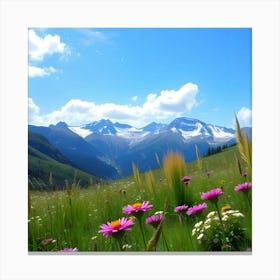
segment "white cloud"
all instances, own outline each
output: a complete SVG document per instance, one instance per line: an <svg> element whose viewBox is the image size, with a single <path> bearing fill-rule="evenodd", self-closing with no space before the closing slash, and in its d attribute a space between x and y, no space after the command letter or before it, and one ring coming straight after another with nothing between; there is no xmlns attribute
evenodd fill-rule
<svg viewBox="0 0 280 280"><path fill-rule="evenodd" d="M197 103L195 98L198 91L198 86L192 83L188 83L184 85L178 90L165 90L161 91L160 95L152 94L148 95L147 100L143 107L145 106L154 110L157 112L174 113L181 113L190 111Z"/></svg>
<svg viewBox="0 0 280 280"><path fill-rule="evenodd" d="M133 96L132 99L132 101L137 101L138 100L138 96Z"/></svg>
<svg viewBox="0 0 280 280"><path fill-rule="evenodd" d="M249 127L247 126L251 127L252 123L252 113L251 109L243 107L238 111L237 116L237 117L241 127Z"/></svg>
<svg viewBox="0 0 280 280"><path fill-rule="evenodd" d="M188 112L195 106L197 105L196 96L198 92L198 86L191 83L187 83L178 90L164 90L158 95L154 93L148 94L145 102L142 106L122 105L110 103L98 104L78 99L72 99L63 106L60 109L42 117L43 125L54 124L60 121L64 121L70 125L78 125L90 122L104 118L108 118L114 121L124 122L139 127L144 125L151 121L163 121L169 118L179 116Z"/></svg>
<svg viewBox="0 0 280 280"><path fill-rule="evenodd" d="M42 120L39 114L40 110L38 106L36 105L32 99L33 98L28 98L28 122L32 124L42 124Z"/></svg>
<svg viewBox="0 0 280 280"><path fill-rule="evenodd" d="M43 68L35 66L30 66L32 65L28 66L28 74L30 78L37 77L42 77L52 75L50 74L54 73L58 71L53 67L52 66Z"/></svg>
<svg viewBox="0 0 280 280"><path fill-rule="evenodd" d="M43 60L45 55L51 55L55 53L59 53L62 54L66 52L67 50L66 44L62 42L60 36L56 35L47 34L44 38L39 37L33 29L29 29L29 56L30 60L35 61L41 61Z"/></svg>

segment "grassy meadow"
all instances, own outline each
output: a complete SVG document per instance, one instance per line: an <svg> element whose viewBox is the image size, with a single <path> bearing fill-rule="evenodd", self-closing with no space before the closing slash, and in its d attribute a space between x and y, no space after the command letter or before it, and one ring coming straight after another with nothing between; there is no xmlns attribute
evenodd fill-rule
<svg viewBox="0 0 280 280"><path fill-rule="evenodd" d="M245 182L251 182L251 171L247 162L243 160L238 146L233 146L220 153L201 159L197 149L197 162L185 163L179 153L169 153L161 163L158 159L159 168L140 174L134 165L134 176L117 181L95 184L87 188L80 188L78 182L69 182L63 191L42 192L29 190L28 217L28 246L29 252L36 251L53 252L62 251L68 247L70 251L87 252L111 252L115 251L136 252L145 251L168 252L219 251L251 251L251 188L244 191L236 192L234 187ZM125 230L120 230L115 233L111 232L107 238L100 232L102 223L113 227L118 223L118 218L127 217L133 224ZM153 207L145 212L128 215L123 212L124 206L142 203L147 200ZM208 208L195 214L187 215L186 211L174 212L175 207L185 204L188 208L205 202ZM222 194L210 200L201 200L201 194L220 187ZM164 217L153 224L145 224L146 218L153 215ZM190 181L186 183L182 182L181 178L187 175L191 177Z"/></svg>

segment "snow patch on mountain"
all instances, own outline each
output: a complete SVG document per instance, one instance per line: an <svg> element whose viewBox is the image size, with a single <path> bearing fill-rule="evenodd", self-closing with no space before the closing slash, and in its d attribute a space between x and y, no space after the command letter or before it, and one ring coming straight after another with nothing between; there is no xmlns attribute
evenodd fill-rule
<svg viewBox="0 0 280 280"><path fill-rule="evenodd" d="M117 133L115 134L119 137L124 139L128 141L130 146L140 142L146 138L151 132L147 131L143 131L143 129L133 128L135 127L129 127L131 128L123 129L116 128Z"/></svg>
<svg viewBox="0 0 280 280"><path fill-rule="evenodd" d="M93 132L88 129L86 129L82 127L69 126L68 128L72 131L77 134L83 138L87 137L88 135L93 134L91 133Z"/></svg>
<svg viewBox="0 0 280 280"><path fill-rule="evenodd" d="M209 125L208 126L212 133L214 138L216 139L214 140L222 140L220 141L228 140L235 137L235 134L233 133L228 132L224 131L224 129L220 127Z"/></svg>

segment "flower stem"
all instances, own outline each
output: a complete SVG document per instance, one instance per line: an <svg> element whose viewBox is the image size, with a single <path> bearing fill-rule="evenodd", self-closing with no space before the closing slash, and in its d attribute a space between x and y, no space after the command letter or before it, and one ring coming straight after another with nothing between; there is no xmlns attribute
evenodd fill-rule
<svg viewBox="0 0 280 280"><path fill-rule="evenodd" d="M226 244L226 233L224 225L222 221L221 215L219 210L217 202L213 203L215 204L219 218L220 222L222 227L223 237L222 241L223 245Z"/></svg>
<svg viewBox="0 0 280 280"><path fill-rule="evenodd" d="M186 229L188 236L189 241L191 246L191 249L194 250L194 246L192 241L192 237L189 229L189 225L188 223L187 216L185 215L181 217L184 219L185 225L187 227ZM199 220L197 216L196 219L197 222Z"/></svg>
<svg viewBox="0 0 280 280"><path fill-rule="evenodd" d="M123 251L122 242L121 238L122 239L119 235L118 237L116 237L117 240L119 245L120 251Z"/></svg>
<svg viewBox="0 0 280 280"><path fill-rule="evenodd" d="M143 241L145 248L147 247L144 235L143 226L142 228L141 218L140 217L136 220L138 220L139 225L142 236Z"/></svg>
<svg viewBox="0 0 280 280"><path fill-rule="evenodd" d="M250 211L252 210L251 206L251 202L249 197L249 193L248 192L244 192L245 195L247 199L248 204Z"/></svg>
<svg viewBox="0 0 280 280"><path fill-rule="evenodd" d="M223 230L225 232L224 224L223 224L220 212L218 206L218 204L216 203L214 203L216 207L219 219Z"/></svg>

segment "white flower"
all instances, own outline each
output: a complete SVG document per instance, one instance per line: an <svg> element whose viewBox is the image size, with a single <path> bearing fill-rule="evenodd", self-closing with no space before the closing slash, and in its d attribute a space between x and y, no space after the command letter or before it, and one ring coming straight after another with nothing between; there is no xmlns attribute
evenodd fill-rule
<svg viewBox="0 0 280 280"><path fill-rule="evenodd" d="M203 228L206 230L210 228L212 226L208 225L207 225Z"/></svg>
<svg viewBox="0 0 280 280"><path fill-rule="evenodd" d="M216 215L216 211L211 211L213 212L208 213L207 218L211 218L215 216Z"/></svg>
<svg viewBox="0 0 280 280"><path fill-rule="evenodd" d="M222 218L222 221L227 221L229 217L226 215L225 214Z"/></svg>
<svg viewBox="0 0 280 280"><path fill-rule="evenodd" d="M245 216L241 213L233 213L232 216L237 217L243 217Z"/></svg>
<svg viewBox="0 0 280 280"><path fill-rule="evenodd" d="M203 236L203 233L201 233L197 238L197 240L201 240Z"/></svg>
<svg viewBox="0 0 280 280"><path fill-rule="evenodd" d="M193 226L196 228L200 227L203 223L203 221L201 221L197 223Z"/></svg>
<svg viewBox="0 0 280 280"><path fill-rule="evenodd" d="M209 218L205 220L204 224L207 224L211 222L212 220Z"/></svg>
<svg viewBox="0 0 280 280"><path fill-rule="evenodd" d="M121 247L124 249L128 249L132 248L132 245L126 244L125 244Z"/></svg>
<svg viewBox="0 0 280 280"><path fill-rule="evenodd" d="M224 215L231 214L238 212L239 211L233 210L230 210L226 211L223 213Z"/></svg>
<svg viewBox="0 0 280 280"><path fill-rule="evenodd" d="M158 211L153 214L155 215L163 215L164 213L164 211Z"/></svg>
<svg viewBox="0 0 280 280"><path fill-rule="evenodd" d="M192 236L196 233L196 229L194 228L192 231Z"/></svg>
<svg viewBox="0 0 280 280"><path fill-rule="evenodd" d="M93 240L94 240L98 237L96 236L94 236L90 239Z"/></svg>

